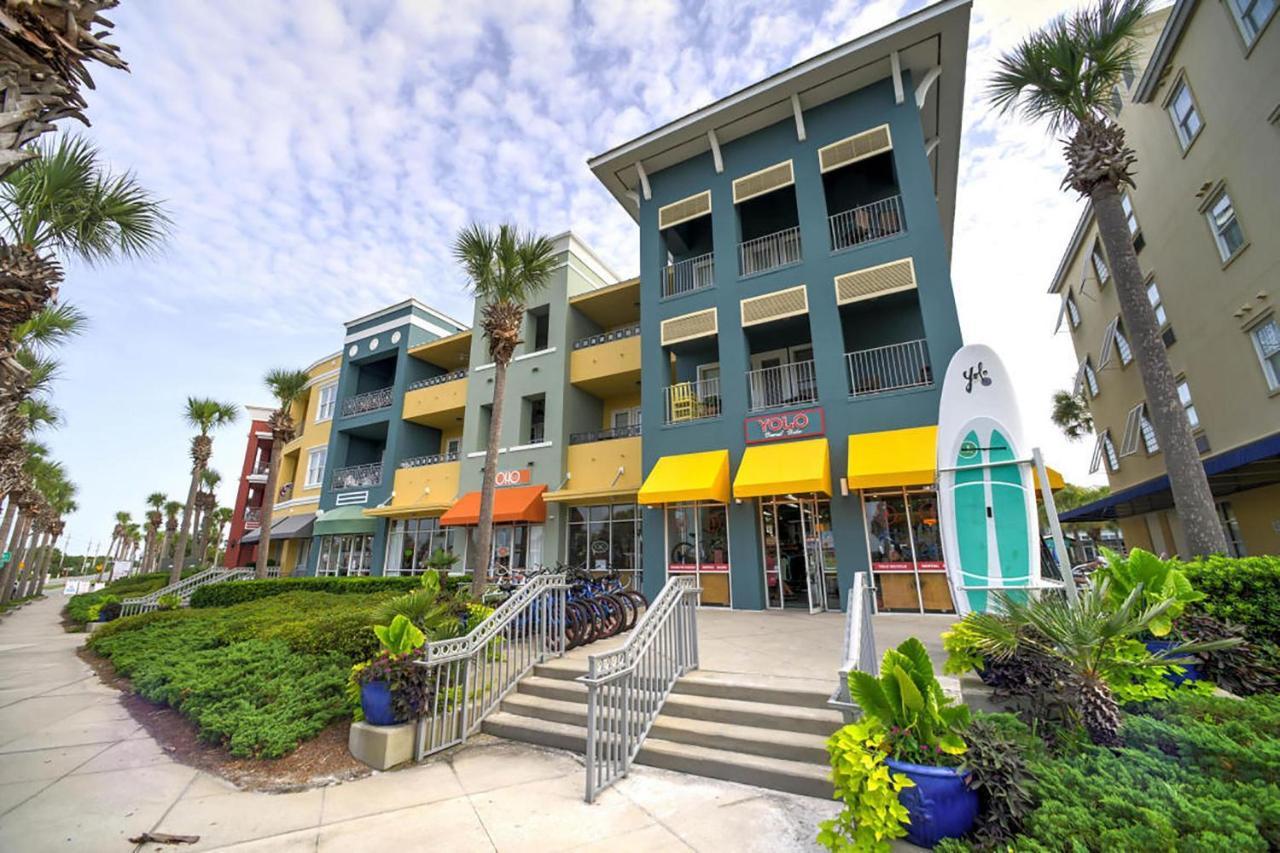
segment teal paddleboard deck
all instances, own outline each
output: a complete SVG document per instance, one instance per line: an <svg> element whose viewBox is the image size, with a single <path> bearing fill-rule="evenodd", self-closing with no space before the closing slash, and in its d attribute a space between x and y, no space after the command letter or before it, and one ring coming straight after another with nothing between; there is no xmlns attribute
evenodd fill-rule
<svg viewBox="0 0 1280 853"><path fill-rule="evenodd" d="M962 442L955 461L954 488L955 525L964 586L987 586L988 536L986 490L984 459L977 433L971 430ZM987 590L966 589L961 593L967 596L970 610L985 612L988 598Z"/></svg>
<svg viewBox="0 0 1280 853"><path fill-rule="evenodd" d="M992 465L988 470L991 492L992 519L996 537L999 566L998 580L993 584L1008 589L1027 588L1031 583L1031 556L1028 549L1029 535L1029 520L1027 516L1026 488L1021 466L1013 462L1015 456L1006 438L997 430L991 433L988 455ZM1011 464L994 464L1006 461Z"/></svg>

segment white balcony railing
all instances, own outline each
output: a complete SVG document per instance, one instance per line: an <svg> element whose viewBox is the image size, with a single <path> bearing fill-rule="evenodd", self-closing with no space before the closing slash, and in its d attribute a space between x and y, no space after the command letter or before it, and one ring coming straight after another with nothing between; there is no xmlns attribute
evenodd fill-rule
<svg viewBox="0 0 1280 853"><path fill-rule="evenodd" d="M340 489L368 487L375 487L382 484L382 462L376 462L337 468L333 470L333 489Z"/></svg>
<svg viewBox="0 0 1280 853"><path fill-rule="evenodd" d="M832 250L837 251L897 234L905 230L900 195L890 197L829 216L829 222Z"/></svg>
<svg viewBox="0 0 1280 853"><path fill-rule="evenodd" d="M666 298L686 294L712 286L714 282L714 253L708 253L703 255L668 264L664 271L662 296Z"/></svg>
<svg viewBox="0 0 1280 853"><path fill-rule="evenodd" d="M679 423L720 416L721 410L720 383L719 378L677 383L664 389L665 399L665 414L667 423Z"/></svg>
<svg viewBox="0 0 1280 853"><path fill-rule="evenodd" d="M797 226L743 242L739 245L740 259L740 275L747 276L799 262L801 258L801 243L799 226Z"/></svg>
<svg viewBox="0 0 1280 853"><path fill-rule="evenodd" d="M343 417L348 417L375 411L390 407L392 403L392 388L388 387L370 391L355 395L343 401L342 408Z"/></svg>
<svg viewBox="0 0 1280 853"><path fill-rule="evenodd" d="M913 387L932 385L932 373L925 339L921 339L846 353L850 379L850 392L854 397Z"/></svg>
<svg viewBox="0 0 1280 853"><path fill-rule="evenodd" d="M750 411L813 403L818 400L814 363L812 359L753 370L747 373L750 396L749 401Z"/></svg>

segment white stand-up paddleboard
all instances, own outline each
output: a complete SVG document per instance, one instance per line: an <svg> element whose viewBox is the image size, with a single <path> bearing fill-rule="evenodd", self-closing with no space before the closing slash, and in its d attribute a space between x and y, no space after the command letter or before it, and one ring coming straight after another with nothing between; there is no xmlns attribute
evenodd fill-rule
<svg viewBox="0 0 1280 853"><path fill-rule="evenodd" d="M961 348L951 360L943 381L937 437L940 525L947 574L958 613L989 612L995 604L993 590L1030 589L1041 587L1039 535L1034 472L1010 378L1001 360L988 345L971 345Z"/></svg>

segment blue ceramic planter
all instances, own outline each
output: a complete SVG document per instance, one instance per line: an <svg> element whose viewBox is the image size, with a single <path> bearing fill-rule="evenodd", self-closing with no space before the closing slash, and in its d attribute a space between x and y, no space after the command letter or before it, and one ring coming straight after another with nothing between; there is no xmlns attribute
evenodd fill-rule
<svg viewBox="0 0 1280 853"><path fill-rule="evenodd" d="M365 721L371 724L384 726L395 725L400 721L396 719L393 709L389 682L383 681L375 681L361 685L361 704Z"/></svg>
<svg viewBox="0 0 1280 853"><path fill-rule="evenodd" d="M1182 675L1168 673L1163 677L1175 686L1179 686L1186 681L1199 681L1202 677L1197 665L1189 663L1177 664L1185 670ZM1154 654L1166 652L1179 644L1168 640L1146 640L1145 645L1148 650Z"/></svg>
<svg viewBox="0 0 1280 853"><path fill-rule="evenodd" d="M970 831L976 819L979 808L978 793L965 785L966 774L962 775L958 768L927 766L887 759L886 763L892 772L906 774L916 785L899 792L899 800L909 811L910 823L907 829L907 840L918 846L931 848L944 838L958 838Z"/></svg>

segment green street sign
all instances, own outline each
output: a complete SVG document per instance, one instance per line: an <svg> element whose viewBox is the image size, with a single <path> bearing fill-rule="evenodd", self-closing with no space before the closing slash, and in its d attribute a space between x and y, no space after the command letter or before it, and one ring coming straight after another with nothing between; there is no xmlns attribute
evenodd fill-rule
<svg viewBox="0 0 1280 853"><path fill-rule="evenodd" d="M0 557L0 566L6 565L10 561L11 557L11 552L5 551Z"/></svg>

